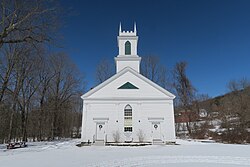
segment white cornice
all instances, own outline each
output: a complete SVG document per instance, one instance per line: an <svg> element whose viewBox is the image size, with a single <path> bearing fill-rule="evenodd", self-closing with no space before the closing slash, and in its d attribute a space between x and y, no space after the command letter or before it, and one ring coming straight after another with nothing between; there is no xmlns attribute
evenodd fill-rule
<svg viewBox="0 0 250 167"><path fill-rule="evenodd" d="M129 67L127 67L125 68L114 75L105 81L89 91L80 97L83 99L90 99L88 97L99 90L119 77L127 72L130 72L147 83L151 85L151 86L155 88L166 95L167 95L167 97L162 99L173 99L176 97L173 94L161 87L147 78L140 74L136 71ZM152 98L155 99L157 98ZM129 99L131 99L130 97Z"/></svg>
<svg viewBox="0 0 250 167"><path fill-rule="evenodd" d="M160 101L173 100L173 98L156 98L158 97L154 98L155 97L149 98L133 97L128 97L130 98L126 97L102 97L98 98L82 98L83 100L98 101Z"/></svg>
<svg viewBox="0 0 250 167"><path fill-rule="evenodd" d="M128 40L138 40L138 36L133 36L125 35L127 36L124 35L122 36L117 36L117 40L121 39Z"/></svg>
<svg viewBox="0 0 250 167"><path fill-rule="evenodd" d="M137 55L133 55L129 56L125 55L117 55L119 56L115 57L115 61L141 61L141 57L140 57Z"/></svg>

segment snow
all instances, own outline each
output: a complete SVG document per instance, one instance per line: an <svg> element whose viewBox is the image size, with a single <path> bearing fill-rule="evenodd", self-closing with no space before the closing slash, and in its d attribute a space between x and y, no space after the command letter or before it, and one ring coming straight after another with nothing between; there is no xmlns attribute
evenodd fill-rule
<svg viewBox="0 0 250 167"><path fill-rule="evenodd" d="M138 166L149 167L154 166L161 167L165 166L172 167L182 167L187 166L198 167L217 167L250 166L250 145L237 145L214 143L207 140L206 141L192 140L177 140L178 145L154 145L137 147L121 146L90 146L80 147L74 146L81 141L79 140L63 140L65 141L49 142L38 142L28 143L28 148L23 148L11 150L5 150L4 145L0 145L0 167L27 167L31 166L42 167L54 166L59 167L106 167L119 166L123 167Z"/></svg>

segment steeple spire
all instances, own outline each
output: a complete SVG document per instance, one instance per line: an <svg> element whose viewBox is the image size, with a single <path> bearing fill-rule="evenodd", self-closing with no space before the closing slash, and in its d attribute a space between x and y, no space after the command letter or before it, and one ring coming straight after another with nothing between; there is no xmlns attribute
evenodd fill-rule
<svg viewBox="0 0 250 167"><path fill-rule="evenodd" d="M121 33L122 32L121 27L121 23L120 21L119 29L119 33Z"/></svg>
<svg viewBox="0 0 250 167"><path fill-rule="evenodd" d="M136 22L134 22L134 33L136 34L137 29L136 28Z"/></svg>

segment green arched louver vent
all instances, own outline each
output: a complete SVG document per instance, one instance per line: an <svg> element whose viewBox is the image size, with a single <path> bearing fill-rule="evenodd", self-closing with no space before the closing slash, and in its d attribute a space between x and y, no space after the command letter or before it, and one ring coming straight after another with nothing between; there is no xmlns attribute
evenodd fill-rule
<svg viewBox="0 0 250 167"><path fill-rule="evenodd" d="M126 83L119 87L118 89L140 89L129 82L126 82Z"/></svg>

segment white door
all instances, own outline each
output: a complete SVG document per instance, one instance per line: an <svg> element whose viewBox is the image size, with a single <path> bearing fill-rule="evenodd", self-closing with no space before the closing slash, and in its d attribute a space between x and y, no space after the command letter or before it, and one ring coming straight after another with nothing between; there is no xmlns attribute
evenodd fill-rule
<svg viewBox="0 0 250 167"><path fill-rule="evenodd" d="M96 126L96 140L104 140L105 134L105 123L97 123Z"/></svg>
<svg viewBox="0 0 250 167"><path fill-rule="evenodd" d="M161 123L152 123L152 133L153 139L161 139L160 124Z"/></svg>

